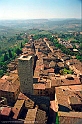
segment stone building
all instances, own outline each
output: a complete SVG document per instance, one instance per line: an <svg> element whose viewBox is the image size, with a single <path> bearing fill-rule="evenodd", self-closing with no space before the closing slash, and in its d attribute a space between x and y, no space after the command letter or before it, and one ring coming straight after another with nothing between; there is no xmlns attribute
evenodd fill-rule
<svg viewBox="0 0 82 124"><path fill-rule="evenodd" d="M26 56L22 55L18 60L18 72L20 83L20 88L21 92L28 95L29 93L31 95L33 91L33 71L32 60L32 56Z"/></svg>
<svg viewBox="0 0 82 124"><path fill-rule="evenodd" d="M14 103L17 99L20 92L20 86L18 82L19 82L18 78L14 83L6 80L7 79L0 79L0 97L5 97L6 98L8 103Z"/></svg>

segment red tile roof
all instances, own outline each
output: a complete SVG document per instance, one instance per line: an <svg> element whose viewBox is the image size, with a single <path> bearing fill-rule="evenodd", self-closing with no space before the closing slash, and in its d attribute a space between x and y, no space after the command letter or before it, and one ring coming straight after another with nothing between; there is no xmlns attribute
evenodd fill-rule
<svg viewBox="0 0 82 124"><path fill-rule="evenodd" d="M14 84L16 83L8 82L10 81L0 79L0 90L4 91L15 92L19 87L19 85Z"/></svg>
<svg viewBox="0 0 82 124"><path fill-rule="evenodd" d="M63 112L59 111L58 114L59 117L70 117L71 120L72 117L77 118L82 118L82 112Z"/></svg>
<svg viewBox="0 0 82 124"><path fill-rule="evenodd" d="M39 84L33 84L33 88L34 90L37 89L43 89L44 91L45 87L45 84L37 83Z"/></svg>
<svg viewBox="0 0 82 124"><path fill-rule="evenodd" d="M60 104L60 105L64 106L70 109L70 110L72 110L71 106L70 106L70 100L69 99L70 97L74 96L74 97L77 97L78 100L81 100L82 99L82 95L81 92L82 92L82 85L74 85L72 86L71 84L70 86L60 86L60 87L57 87L55 88L55 93L56 93L57 100L59 105ZM73 88L74 88L74 91ZM75 88L74 87L75 87Z"/></svg>
<svg viewBox="0 0 82 124"><path fill-rule="evenodd" d="M9 116L11 111L11 108L7 107L1 107L1 111L0 114L5 116Z"/></svg>
<svg viewBox="0 0 82 124"><path fill-rule="evenodd" d="M23 100L28 100L29 98L27 96L20 92L19 96L18 97L19 101L20 100L22 99Z"/></svg>
<svg viewBox="0 0 82 124"><path fill-rule="evenodd" d="M59 86L72 85L81 84L81 83L79 79L80 78L75 77L74 79L70 79L64 78L60 79L62 78L55 78L57 79L53 78L51 80L51 85L54 86Z"/></svg>
<svg viewBox="0 0 82 124"><path fill-rule="evenodd" d="M24 100L17 100L13 108L12 109L12 110L14 114L13 118L16 119L17 119L22 108L24 104Z"/></svg>

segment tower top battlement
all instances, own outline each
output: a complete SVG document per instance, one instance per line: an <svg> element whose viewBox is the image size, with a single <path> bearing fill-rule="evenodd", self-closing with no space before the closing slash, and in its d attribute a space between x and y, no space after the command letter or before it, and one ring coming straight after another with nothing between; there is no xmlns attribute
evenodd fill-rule
<svg viewBox="0 0 82 124"><path fill-rule="evenodd" d="M23 56L19 56L21 57L17 59L20 60L26 60L26 61L31 59L32 57L33 56L29 56L21 55Z"/></svg>

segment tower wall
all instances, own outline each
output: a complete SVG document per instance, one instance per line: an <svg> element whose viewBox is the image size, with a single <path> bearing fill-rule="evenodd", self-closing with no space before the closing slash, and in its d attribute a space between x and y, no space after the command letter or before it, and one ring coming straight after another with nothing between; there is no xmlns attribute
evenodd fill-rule
<svg viewBox="0 0 82 124"><path fill-rule="evenodd" d="M32 56L24 57L26 56L21 56L18 60L18 72L20 83L20 89L22 93L28 94L32 94L33 92L33 71L32 60Z"/></svg>

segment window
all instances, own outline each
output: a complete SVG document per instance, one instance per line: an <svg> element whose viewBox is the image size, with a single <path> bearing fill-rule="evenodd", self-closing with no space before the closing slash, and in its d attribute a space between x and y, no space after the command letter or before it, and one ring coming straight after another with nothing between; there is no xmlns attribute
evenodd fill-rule
<svg viewBox="0 0 82 124"><path fill-rule="evenodd" d="M30 102L29 98L28 101L29 102Z"/></svg>
<svg viewBox="0 0 82 124"><path fill-rule="evenodd" d="M38 93L39 95L39 90Z"/></svg>
<svg viewBox="0 0 82 124"><path fill-rule="evenodd" d="M42 94L42 89L40 92L41 96Z"/></svg>
<svg viewBox="0 0 82 124"><path fill-rule="evenodd" d="M48 94L48 91L46 91L46 94Z"/></svg>

